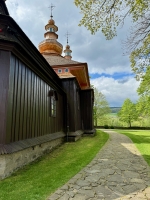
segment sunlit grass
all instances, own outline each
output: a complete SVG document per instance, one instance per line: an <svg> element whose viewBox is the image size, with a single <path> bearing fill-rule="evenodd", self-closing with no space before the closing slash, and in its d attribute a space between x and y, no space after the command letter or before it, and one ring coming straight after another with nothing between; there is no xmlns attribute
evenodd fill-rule
<svg viewBox="0 0 150 200"><path fill-rule="evenodd" d="M64 184L72 177L77 173L92 160L108 139L109 135L98 130L95 137L85 137L78 141L74 143L66 143L59 148L50 153L50 154L43 157L37 161L27 166L20 170L12 176L4 180L0 181L0 200L43 200L47 197L58 188Z"/></svg>
<svg viewBox="0 0 150 200"><path fill-rule="evenodd" d="M150 165L150 130L115 130L119 133L124 134L130 138L136 146L140 152L141 154L149 165Z"/></svg>

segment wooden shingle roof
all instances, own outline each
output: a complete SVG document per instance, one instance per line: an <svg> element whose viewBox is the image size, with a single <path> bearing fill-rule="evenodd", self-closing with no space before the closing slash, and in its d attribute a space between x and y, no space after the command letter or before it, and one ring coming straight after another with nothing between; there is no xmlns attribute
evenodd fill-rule
<svg viewBox="0 0 150 200"><path fill-rule="evenodd" d="M59 55L49 55L43 54L43 56L51 66L56 65L62 65L77 64L81 64L81 63L76 61L70 60L67 59Z"/></svg>

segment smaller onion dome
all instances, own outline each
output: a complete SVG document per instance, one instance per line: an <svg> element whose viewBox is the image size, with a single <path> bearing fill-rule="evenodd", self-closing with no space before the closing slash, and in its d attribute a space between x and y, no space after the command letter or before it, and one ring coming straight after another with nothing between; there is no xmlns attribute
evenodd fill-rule
<svg viewBox="0 0 150 200"><path fill-rule="evenodd" d="M67 43L66 48L66 49L70 49L70 47Z"/></svg>
<svg viewBox="0 0 150 200"><path fill-rule="evenodd" d="M67 43L66 48L64 51L65 55L64 58L71 60L72 56L71 57L72 50L71 52L70 47ZM67 40L67 42L68 42L68 41Z"/></svg>
<svg viewBox="0 0 150 200"><path fill-rule="evenodd" d="M55 25L55 21L52 19L51 18L48 22L48 24L53 25Z"/></svg>

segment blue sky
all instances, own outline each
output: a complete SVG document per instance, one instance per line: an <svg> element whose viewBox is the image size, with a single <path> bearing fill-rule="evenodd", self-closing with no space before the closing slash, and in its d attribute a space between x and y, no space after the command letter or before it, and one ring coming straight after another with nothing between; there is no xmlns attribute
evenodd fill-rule
<svg viewBox="0 0 150 200"><path fill-rule="evenodd" d="M112 77L114 79L119 80L123 80L128 77L134 77L135 76L132 72L130 73L122 73L114 72L111 76L111 74L100 73L102 74L96 73L90 73L90 79L94 79L102 77L108 77L108 78Z"/></svg>
<svg viewBox="0 0 150 200"><path fill-rule="evenodd" d="M43 0L45 1L38 0L34 0L30 1L26 0L7 0L6 3L8 7L10 14L15 20L23 30L36 47L38 48L38 44L44 39L44 35L45 31L44 28L50 18L50 9L48 8L51 4L55 5L53 12L53 18L55 21L55 23L58 27L58 41L65 47L67 40L65 35L67 31L71 34L69 37L69 44L71 48L72 52L72 60L80 62L87 62L90 76L91 76L91 84L95 86L98 90L104 94L110 106L121 106L126 98L130 98L134 103L139 98L136 91L140 83L136 81L130 67L129 57L128 55L124 56L123 47L122 45L126 38L129 32L129 23L127 22L123 28L119 27L117 36L110 41L106 40L102 33L99 30L95 35L91 35L83 26L79 27L78 25L80 20L82 16L79 9L74 5L73 0Z"/></svg>

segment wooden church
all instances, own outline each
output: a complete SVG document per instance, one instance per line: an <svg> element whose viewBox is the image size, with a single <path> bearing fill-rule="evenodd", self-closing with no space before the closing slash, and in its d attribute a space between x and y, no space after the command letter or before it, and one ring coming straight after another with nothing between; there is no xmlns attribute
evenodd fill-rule
<svg viewBox="0 0 150 200"><path fill-rule="evenodd" d="M45 28L46 31L44 35L45 39L39 43L39 51L33 44L14 20L10 17L4 0L0 0L0 179L4 178L20 167L31 162L46 153L50 152L52 149L66 141L75 141L83 135L90 135L94 133L93 122L93 103L94 99L93 88L91 90L87 63L82 63L72 60L70 47L67 41L66 49L64 50L65 56L62 56L63 46L57 40L58 36L56 33L58 29L52 16Z"/></svg>

